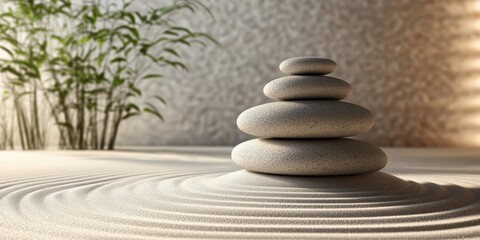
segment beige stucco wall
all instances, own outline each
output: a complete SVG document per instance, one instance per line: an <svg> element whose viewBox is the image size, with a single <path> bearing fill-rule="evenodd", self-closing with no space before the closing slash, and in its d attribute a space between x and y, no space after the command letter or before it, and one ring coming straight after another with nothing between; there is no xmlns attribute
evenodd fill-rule
<svg viewBox="0 0 480 240"><path fill-rule="evenodd" d="M221 42L222 46L199 47L183 52L190 67L189 72L166 70L167 79L148 84L150 91L164 95L169 105L161 108L167 120L162 123L153 118L144 117L132 120L122 126L119 145L233 145L250 138L236 129L235 120L240 112L252 106L271 101L262 95L262 87L271 80L283 75L278 69L278 65L282 60L293 56L316 55L334 59L338 64L337 71L332 74L345 80L353 86L353 94L345 100L367 107L376 115L376 124L370 132L358 137L383 146L480 146L480 1L445 0L269 0L212 0L209 4L216 18L214 22L206 16L186 15L181 23L209 32Z"/></svg>

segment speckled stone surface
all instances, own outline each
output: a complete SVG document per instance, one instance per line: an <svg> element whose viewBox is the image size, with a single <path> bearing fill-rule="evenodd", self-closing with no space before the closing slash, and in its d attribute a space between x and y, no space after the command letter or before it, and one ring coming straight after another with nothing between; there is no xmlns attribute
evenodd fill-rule
<svg viewBox="0 0 480 240"><path fill-rule="evenodd" d="M286 175L349 175L366 173L376 171L381 169L387 164L387 158L381 149L371 144L353 139L340 138L338 139L326 139L320 140L306 139L258 139L250 140L240 144L233 149L232 154L232 160L238 165L248 170L257 172Z"/></svg>
<svg viewBox="0 0 480 240"><path fill-rule="evenodd" d="M186 11L181 23L191 28L206 31L219 40L222 46L196 47L183 49L184 59L189 68L188 72L167 68L160 68L165 80L145 82L145 96L158 94L168 101L168 106L158 106L166 120L162 123L150 116L129 119L122 122L119 132L118 146L201 145L235 145L253 137L237 130L235 121L239 114L247 108L272 101L262 94L262 87L270 81L284 75L278 68L279 63L285 59L303 54L332 58L338 66L332 76L339 77L354 86L354 93L345 100L369 109L375 115L376 123L370 131L354 138L365 140L379 146L442 147L480 146L479 111L479 59L476 53L480 45L479 2L471 0L354 0L244 0L240 1L221 0L204 2L210 6L215 16L215 22L206 14L192 14ZM150 4L162 6L165 0L136 0L133 4L146 10Z"/></svg>
<svg viewBox="0 0 480 240"><path fill-rule="evenodd" d="M288 76L279 78L272 81L265 85L263 91L265 95L271 98L284 101L295 100L322 99L340 100L349 96L352 91L351 85L341 79L324 76L306 75L308 76Z"/></svg>
<svg viewBox="0 0 480 240"><path fill-rule="evenodd" d="M309 101L279 102L268 103L250 108L240 114L237 120L237 124L239 129L248 134L259 137L288 138L327 138L353 136L369 130L374 125L374 117L368 110L363 107L344 102L329 100L313 100Z"/></svg>
<svg viewBox="0 0 480 240"><path fill-rule="evenodd" d="M283 72L289 75L323 75L331 73L335 71L337 64L332 60L318 57L308 56L303 57L298 57L290 58L285 60L280 64L279 69Z"/></svg>

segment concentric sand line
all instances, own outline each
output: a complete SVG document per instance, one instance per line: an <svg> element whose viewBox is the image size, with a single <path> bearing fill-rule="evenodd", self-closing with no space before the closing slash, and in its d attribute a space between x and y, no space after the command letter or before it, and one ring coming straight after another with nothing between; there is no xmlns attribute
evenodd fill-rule
<svg viewBox="0 0 480 240"><path fill-rule="evenodd" d="M0 239L155 239L159 237L202 238L298 238L343 238L347 237L364 238L439 238L480 237L480 188L463 187L454 183L443 185L428 182L403 180L389 173L379 172L364 175L335 177L292 177L254 173L237 169L227 162L227 154L224 162L215 164L183 163L173 164L169 161L152 161L147 164L136 161L122 164L106 163L101 160L90 162L79 156L73 164L78 164L48 174L40 171L37 176L23 173L2 176L0 183ZM458 181L470 186L479 186L479 177L457 173ZM457 179L453 176L442 180Z"/></svg>

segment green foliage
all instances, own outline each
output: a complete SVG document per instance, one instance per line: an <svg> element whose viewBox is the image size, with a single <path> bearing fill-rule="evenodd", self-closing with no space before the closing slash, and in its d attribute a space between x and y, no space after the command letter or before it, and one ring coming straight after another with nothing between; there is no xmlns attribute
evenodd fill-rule
<svg viewBox="0 0 480 240"><path fill-rule="evenodd" d="M167 6L151 8L144 12L133 10L130 1L106 3L100 0L84 1L81 5L73 4L71 0L8 0L9 6L0 13L0 52L9 57L0 60L0 73L3 77L4 87L12 97L8 99L13 102L20 140L24 149L40 149L45 147L47 120L42 117L40 106L47 110L58 129L60 147L70 149L113 149L121 123L125 120L143 113L150 114L163 121L164 119L157 107L158 103L167 104L161 96L145 97L140 83L144 81L154 81L162 78L161 70L165 67L171 67L186 70L187 68L179 51L179 46L190 47L194 44L205 45L209 43L218 44L211 36L175 24L176 13L184 11L194 14L201 9L211 15L211 11L201 2L196 0L178 0Z"/></svg>

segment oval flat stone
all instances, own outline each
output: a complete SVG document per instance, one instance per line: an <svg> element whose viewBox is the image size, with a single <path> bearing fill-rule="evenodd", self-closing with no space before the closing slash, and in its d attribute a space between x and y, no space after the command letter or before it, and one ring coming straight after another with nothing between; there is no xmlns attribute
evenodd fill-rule
<svg viewBox="0 0 480 240"><path fill-rule="evenodd" d="M352 136L368 131L374 125L374 119L373 114L366 109L362 107L349 103L331 100L311 100L309 101L279 102L269 103L253 107L242 112L237 119L237 125L239 129L248 134L259 137L286 138L328 138Z"/></svg>
<svg viewBox="0 0 480 240"><path fill-rule="evenodd" d="M287 74L292 75L323 75L331 73L336 69L336 64L333 60L323 58L315 57L295 57L284 60L279 67L281 71Z"/></svg>
<svg viewBox="0 0 480 240"><path fill-rule="evenodd" d="M266 96L274 99L286 101L291 100L325 99L338 100L348 97L352 91L351 85L340 79L324 76L307 75L305 76L287 76L273 80L264 87L263 91Z"/></svg>
<svg viewBox="0 0 480 240"><path fill-rule="evenodd" d="M342 138L337 139L256 139L244 142L236 146L232 152L232 160L238 165L248 170L256 172L287 175L315 175L319 176L336 175L349 175L366 173L380 170L387 164L387 158L384 152L379 148L371 144L357 140Z"/></svg>

